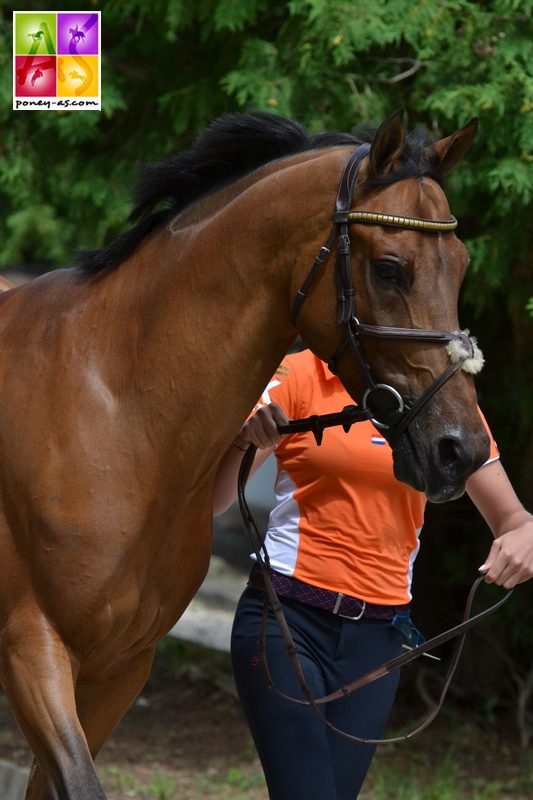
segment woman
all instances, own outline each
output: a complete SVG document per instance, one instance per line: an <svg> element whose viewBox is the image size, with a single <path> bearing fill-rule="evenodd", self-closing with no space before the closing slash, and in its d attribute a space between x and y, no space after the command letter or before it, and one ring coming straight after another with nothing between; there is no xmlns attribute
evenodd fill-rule
<svg viewBox="0 0 533 800"><path fill-rule="evenodd" d="M309 688L315 697L325 695L400 653L404 639L395 621L409 613L412 566L418 550L426 496L393 478L391 449L370 422L356 423L347 434L340 428L327 429L319 448L310 433L281 437L276 426L292 419L333 412L352 402L339 381L309 350L287 357L272 380L258 409L245 423L222 460L216 480L214 514L222 513L234 500L242 453L251 442L258 447L254 470L274 451L277 459L276 504L270 516L265 545L270 557L273 582L282 602ZM263 766L271 800L354 800L358 795L375 748L354 743L332 732L308 708L288 702L269 689L259 663L258 640L263 604L261 575L254 570L239 603L232 632L232 660L238 692ZM501 466L493 440L489 461L468 480L466 489L496 538L482 570L487 570L486 580L509 588L533 576L533 518L520 503ZM323 710L331 724L359 737L379 738L385 728L399 678L398 670L343 699L327 704ZM275 619L270 615L267 625L267 658L275 686L290 695L302 697ZM416 640L416 628L409 628Z"/></svg>

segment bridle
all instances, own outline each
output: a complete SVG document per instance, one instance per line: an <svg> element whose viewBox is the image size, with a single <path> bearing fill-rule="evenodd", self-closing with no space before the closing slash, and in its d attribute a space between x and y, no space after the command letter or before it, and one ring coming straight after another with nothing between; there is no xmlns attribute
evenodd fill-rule
<svg viewBox="0 0 533 800"><path fill-rule="evenodd" d="M410 423L433 396L455 373L469 362L471 372L479 371L482 362L480 353L467 331L451 331L393 327L361 323L355 315L355 297L351 269L351 246L349 234L349 224L374 224L428 232L451 232L458 226L454 216L444 221L394 215L363 210L351 211L352 199L362 160L369 153L370 144L362 144L353 151L344 167L337 194L332 227L326 240L320 249L307 276L295 295L290 314L291 323L295 325L298 313L310 289L337 243L336 277L337 285L337 322L342 328L341 338L335 351L328 361L329 369L336 374L340 360L348 348L354 353L364 376L366 387L361 403L361 409L370 409L372 424L388 431L387 438L391 444L407 429ZM411 406L393 386L378 381L364 351L361 336L447 345L455 341L459 346L450 354L451 363L423 392Z"/></svg>

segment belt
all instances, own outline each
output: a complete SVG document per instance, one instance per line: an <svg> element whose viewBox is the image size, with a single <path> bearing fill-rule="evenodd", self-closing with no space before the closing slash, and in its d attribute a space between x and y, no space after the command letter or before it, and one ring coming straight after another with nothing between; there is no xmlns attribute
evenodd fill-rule
<svg viewBox="0 0 533 800"><path fill-rule="evenodd" d="M409 604L392 606L369 603L360 599L304 583L297 579L271 570L270 575L273 587L280 597L289 598L317 608L322 609L340 617L356 620L367 618L390 621L399 613L407 614L409 610ZM249 586L264 591L265 587L263 572L257 567L253 567L248 583Z"/></svg>

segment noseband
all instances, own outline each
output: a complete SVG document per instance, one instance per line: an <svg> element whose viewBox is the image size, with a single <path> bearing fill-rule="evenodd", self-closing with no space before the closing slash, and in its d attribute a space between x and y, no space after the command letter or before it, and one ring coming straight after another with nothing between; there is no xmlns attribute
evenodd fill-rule
<svg viewBox="0 0 533 800"><path fill-rule="evenodd" d="M352 281L349 224L374 224L428 232L450 232L458 226L454 216L445 221L394 215L377 212L350 210L354 191L361 163L370 150L370 144L362 144L354 150L346 163L338 189L332 227L307 276L297 292L291 310L291 322L295 324L297 315L310 287L314 283L337 241L336 279L337 283L337 322L342 328L341 339L334 353L328 360L329 369L336 374L339 362L348 347L355 355L364 375L366 386L361 403L362 408L370 412L375 426L389 431L389 443L395 441L435 393L461 368L472 373L479 371L483 364L482 353L466 331L452 331L391 327L361 323L355 315L355 294ZM378 382L364 351L361 336L447 345L447 350L451 363L420 396L413 404L409 405L397 390L389 384Z"/></svg>

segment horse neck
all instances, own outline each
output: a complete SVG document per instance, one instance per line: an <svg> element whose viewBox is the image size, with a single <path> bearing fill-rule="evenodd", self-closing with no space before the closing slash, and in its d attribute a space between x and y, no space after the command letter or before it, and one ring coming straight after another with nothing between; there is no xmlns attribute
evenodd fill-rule
<svg viewBox="0 0 533 800"><path fill-rule="evenodd" d="M220 195L218 204L211 199L209 213L180 216L141 247L137 253L108 278L114 283L114 294L128 309L129 327L135 334L126 345L127 355L120 361L133 367L137 403L148 425L173 448L186 437L211 461L222 452L238 430L297 334L288 319L295 279L294 268L305 274L328 231L337 182L344 156L335 156L333 173L323 162L333 158L328 151L305 154L287 161L287 166L262 170L260 180L248 179L240 192L233 187Z"/></svg>

